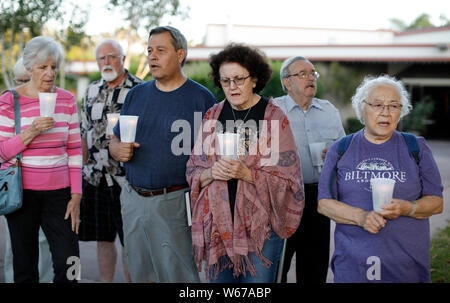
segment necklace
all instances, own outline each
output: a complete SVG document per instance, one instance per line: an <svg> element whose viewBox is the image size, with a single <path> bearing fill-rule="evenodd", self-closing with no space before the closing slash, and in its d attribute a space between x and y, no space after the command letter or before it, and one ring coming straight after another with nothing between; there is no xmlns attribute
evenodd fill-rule
<svg viewBox="0 0 450 303"><path fill-rule="evenodd" d="M247 112L243 119L242 120L245 124L245 120L247 117L252 108L253 107L250 107ZM233 107L230 105L231 109L232 109L232 113L234 118L235 123L236 122L236 118Z"/></svg>

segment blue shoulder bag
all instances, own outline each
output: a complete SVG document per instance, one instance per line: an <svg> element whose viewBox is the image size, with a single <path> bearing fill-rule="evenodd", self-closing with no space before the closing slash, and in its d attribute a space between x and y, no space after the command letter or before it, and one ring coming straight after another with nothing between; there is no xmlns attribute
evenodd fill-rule
<svg viewBox="0 0 450 303"><path fill-rule="evenodd" d="M0 169L0 215L9 214L21 208L22 204L22 195L23 191L22 182L21 165L22 153L19 153L16 157L15 163L5 169ZM21 129L20 124L20 114L19 95L15 90L11 90L14 100L15 134L19 134Z"/></svg>

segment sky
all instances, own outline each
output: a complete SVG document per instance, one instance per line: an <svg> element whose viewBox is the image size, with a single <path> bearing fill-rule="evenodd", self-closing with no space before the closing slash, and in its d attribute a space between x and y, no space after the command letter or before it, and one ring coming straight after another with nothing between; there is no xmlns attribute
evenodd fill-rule
<svg viewBox="0 0 450 303"><path fill-rule="evenodd" d="M189 17L184 20L177 17L165 18L163 22L177 27L185 34L186 38L195 44L201 43L206 30L206 24L213 24L230 22L234 24L286 26L325 28L365 29L389 29L390 25L389 18L397 18L409 23L422 13L428 13L433 23L439 24L439 16L443 14L450 19L450 4L448 0L378 0L374 1L358 0L312 0L308 1L300 0L181 0L181 6L185 8L189 6ZM91 5L91 12L89 21L86 27L87 33L96 35L106 32L113 33L114 26L125 25L117 21L121 19L120 15L111 13L105 9L106 0L93 1L87 0L78 0L77 3L83 6Z"/></svg>

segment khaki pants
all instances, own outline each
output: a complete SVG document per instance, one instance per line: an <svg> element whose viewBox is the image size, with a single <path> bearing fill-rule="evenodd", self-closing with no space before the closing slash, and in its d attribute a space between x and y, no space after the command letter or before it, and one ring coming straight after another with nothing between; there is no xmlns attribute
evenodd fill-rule
<svg viewBox="0 0 450 303"><path fill-rule="evenodd" d="M128 267L132 281L137 283L152 282L200 283L197 269L195 265L192 253L191 228L187 225L186 210L184 198L185 189L161 195L149 197L140 196L127 183L122 189L120 197L121 201L125 250Z"/></svg>

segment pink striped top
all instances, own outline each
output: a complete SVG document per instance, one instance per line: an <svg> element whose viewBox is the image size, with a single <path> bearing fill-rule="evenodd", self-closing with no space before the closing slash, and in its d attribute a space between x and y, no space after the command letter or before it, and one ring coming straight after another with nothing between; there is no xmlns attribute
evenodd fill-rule
<svg viewBox="0 0 450 303"><path fill-rule="evenodd" d="M28 146L25 146L18 135L14 135L14 106L12 93L8 91L0 97L0 160L2 169L13 163L16 155L21 152L23 157L22 176L24 189L39 190L55 190L71 186L71 193L82 193L81 176L82 157L80 133L77 106L74 96L70 92L56 87L57 98L54 117L56 123L52 129L35 137ZM30 98L20 95L21 131L23 131L31 125L35 118L40 117L39 99Z"/></svg>

